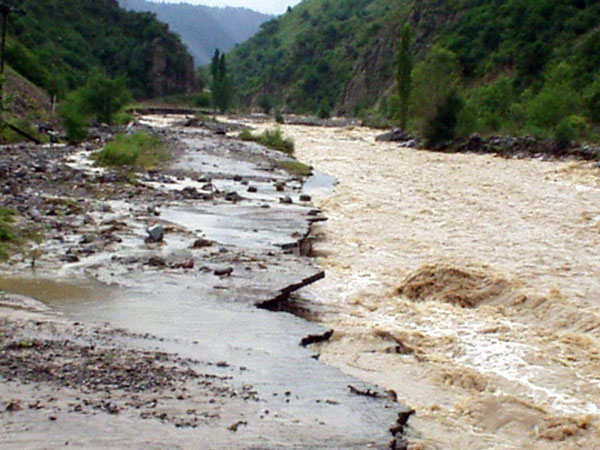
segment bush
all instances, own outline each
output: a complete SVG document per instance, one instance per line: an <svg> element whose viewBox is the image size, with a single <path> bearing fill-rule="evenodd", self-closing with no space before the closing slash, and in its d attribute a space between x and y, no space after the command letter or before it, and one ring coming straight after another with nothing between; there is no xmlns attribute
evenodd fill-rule
<svg viewBox="0 0 600 450"><path fill-rule="evenodd" d="M210 107L212 104L212 98L210 94L208 93L198 93L193 96L194 105L197 107L206 108Z"/></svg>
<svg viewBox="0 0 600 450"><path fill-rule="evenodd" d="M284 124L285 122L283 115L278 109L275 113L275 122L279 124Z"/></svg>
<svg viewBox="0 0 600 450"><path fill-rule="evenodd" d="M115 79L108 78L100 74L96 74L90 78L86 86L77 91L80 98L80 105L84 113L91 116L95 116L98 121L109 124L112 124L116 113L132 99L131 95L127 89L127 80L122 77Z"/></svg>
<svg viewBox="0 0 600 450"><path fill-rule="evenodd" d="M265 95L261 96L260 100L259 101L259 105L262 110L264 114L268 115L270 112L273 106L272 102L270 98L270 97L265 94Z"/></svg>
<svg viewBox="0 0 600 450"><path fill-rule="evenodd" d="M554 137L557 143L561 148L565 148L570 146L572 141L576 140L578 136L576 128L573 125L570 120L564 119L555 127L554 132Z"/></svg>
<svg viewBox="0 0 600 450"><path fill-rule="evenodd" d="M66 130L68 139L75 142L83 140L87 135L87 125L92 117L101 122L111 124L118 120L126 120L126 117L116 115L132 98L126 87L126 78L110 79L100 74L96 74L90 78L86 86L73 91L61 105L59 111L61 122Z"/></svg>
<svg viewBox="0 0 600 450"><path fill-rule="evenodd" d="M458 99L456 95L461 79L461 68L455 53L435 45L425 59L414 68L412 75L414 82L411 111L417 122L418 131L428 140L437 141L443 136L454 133L456 126L456 116L460 109Z"/></svg>
<svg viewBox="0 0 600 450"><path fill-rule="evenodd" d="M69 94L69 95L59 108L58 112L62 124L66 131L67 139L71 142L79 142L86 138L88 134L87 127L88 119L82 112L82 108L80 104L80 98L76 92Z"/></svg>
<svg viewBox="0 0 600 450"><path fill-rule="evenodd" d="M433 146L443 141L452 139L454 137L458 122L458 116L463 106L463 100L455 93L449 96L444 103L439 108L435 116L426 123L424 131L424 137L429 145Z"/></svg>
<svg viewBox="0 0 600 450"><path fill-rule="evenodd" d="M527 106L527 118L529 123L537 127L552 130L563 120L583 109L583 101L581 95L576 90L571 87L569 83L572 77L572 70L566 63L562 63L554 67L550 68L545 74L545 80L544 85L537 95L530 99Z"/></svg>
<svg viewBox="0 0 600 450"><path fill-rule="evenodd" d="M120 134L111 142L105 146L103 150L94 155L97 165L106 166L117 166L129 168L137 168L150 169L169 159L169 153L164 149L164 144L158 137L149 135L143 132L136 132L135 134L129 135Z"/></svg>
<svg viewBox="0 0 600 450"><path fill-rule="evenodd" d="M295 145L293 140L289 138L285 138L279 128L275 128L274 130L267 130L261 134L256 135L251 133L249 129L242 130L239 135L239 139L246 141L251 141L259 143L264 146L275 150L281 151L289 155L293 154Z"/></svg>
<svg viewBox="0 0 600 450"><path fill-rule="evenodd" d="M325 120L331 118L331 108L329 104L326 100L322 100L319 106L319 109L317 114L319 118Z"/></svg>
<svg viewBox="0 0 600 450"><path fill-rule="evenodd" d="M9 255L10 245L18 241L18 237L13 225L14 221L14 211L0 206L0 260L6 260Z"/></svg>

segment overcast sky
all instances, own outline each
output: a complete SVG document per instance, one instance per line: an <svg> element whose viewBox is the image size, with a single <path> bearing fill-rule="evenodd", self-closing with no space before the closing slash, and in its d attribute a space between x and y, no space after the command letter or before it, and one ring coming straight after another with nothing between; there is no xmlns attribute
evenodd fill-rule
<svg viewBox="0 0 600 450"><path fill-rule="evenodd" d="M293 6L299 3L302 0L151 0L156 2L179 3L183 3L200 4L210 6L223 6L246 7L261 12L273 14L280 14L284 12L288 6Z"/></svg>

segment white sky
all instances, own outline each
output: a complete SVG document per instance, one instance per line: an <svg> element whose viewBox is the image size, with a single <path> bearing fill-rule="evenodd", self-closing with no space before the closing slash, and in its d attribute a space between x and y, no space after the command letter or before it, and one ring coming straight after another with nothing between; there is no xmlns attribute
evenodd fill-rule
<svg viewBox="0 0 600 450"><path fill-rule="evenodd" d="M288 6L293 6L299 3L302 0L151 0L156 2L177 3L183 3L200 4L210 6L225 6L244 7L265 13L276 14L281 14L286 10Z"/></svg>

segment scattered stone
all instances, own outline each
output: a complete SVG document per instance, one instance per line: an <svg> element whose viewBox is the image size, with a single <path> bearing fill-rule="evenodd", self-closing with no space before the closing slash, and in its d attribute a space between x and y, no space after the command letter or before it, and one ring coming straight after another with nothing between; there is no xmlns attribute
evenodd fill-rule
<svg viewBox="0 0 600 450"><path fill-rule="evenodd" d="M214 242L210 240L202 238L199 238L193 243L191 248L196 249L204 248L213 246Z"/></svg>
<svg viewBox="0 0 600 450"><path fill-rule="evenodd" d="M227 201L229 201L235 203L243 199L237 192L233 191L226 194L225 199Z"/></svg>
<svg viewBox="0 0 600 450"><path fill-rule="evenodd" d="M162 242L164 237L164 227L161 225L157 224L147 229L147 232L149 236L146 238L146 242L156 243L158 242Z"/></svg>
<svg viewBox="0 0 600 450"><path fill-rule="evenodd" d="M255 193L259 190L254 186L249 186L247 190L247 191L251 193Z"/></svg>
<svg viewBox="0 0 600 450"><path fill-rule="evenodd" d="M414 138L413 137L400 129L396 128L389 132L377 136L375 139L378 142L393 142L408 141Z"/></svg>
<svg viewBox="0 0 600 450"><path fill-rule="evenodd" d="M80 258L76 255L69 253L66 254L60 258L62 260L61 261L69 263L75 263L80 261Z"/></svg>
<svg viewBox="0 0 600 450"><path fill-rule="evenodd" d="M310 202L312 198L311 197L310 195L306 194L301 194L299 198L301 202Z"/></svg>
<svg viewBox="0 0 600 450"><path fill-rule="evenodd" d="M315 343L319 343L327 341L333 336L334 330L332 329L320 334L312 334L305 337L301 339L300 345L304 347Z"/></svg>
<svg viewBox="0 0 600 450"><path fill-rule="evenodd" d="M181 268L186 269L193 269L194 267L194 260L192 259L186 259L180 264Z"/></svg>
<svg viewBox="0 0 600 450"><path fill-rule="evenodd" d="M237 432L238 428L241 426L247 426L247 422L245 421L238 421L228 427L228 430L233 432Z"/></svg>
<svg viewBox="0 0 600 450"><path fill-rule="evenodd" d="M287 196L279 198L280 203L285 204L292 204L293 202L292 198L290 196Z"/></svg>
<svg viewBox="0 0 600 450"><path fill-rule="evenodd" d="M224 268L219 268L214 270L214 275L219 276L231 276L234 270L233 267L228 267Z"/></svg>
<svg viewBox="0 0 600 450"><path fill-rule="evenodd" d="M234 181L237 182L241 182L243 179L243 177L239 175L235 175L233 178Z"/></svg>
<svg viewBox="0 0 600 450"><path fill-rule="evenodd" d="M279 192L283 192L285 189L285 184L280 182L277 182L275 185L276 190Z"/></svg>
<svg viewBox="0 0 600 450"><path fill-rule="evenodd" d="M14 412L21 411L23 408L21 402L21 401L16 400L12 400L6 407L6 411L9 412Z"/></svg>
<svg viewBox="0 0 600 450"><path fill-rule="evenodd" d="M153 256L148 259L147 265L154 267L162 268L166 267L167 264L165 259L161 257L157 256Z"/></svg>

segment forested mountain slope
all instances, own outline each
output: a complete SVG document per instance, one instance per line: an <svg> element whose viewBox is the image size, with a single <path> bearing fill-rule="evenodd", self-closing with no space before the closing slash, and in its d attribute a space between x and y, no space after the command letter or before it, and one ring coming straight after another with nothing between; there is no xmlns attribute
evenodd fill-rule
<svg viewBox="0 0 600 450"><path fill-rule="evenodd" d="M158 19L168 24L172 30L180 35L194 57L197 66L208 64L216 48L226 51L230 50L237 44L245 41L258 31L261 24L273 17L249 9L228 7L222 8L184 3L160 3L144 0L119 0L120 5L128 10L152 12L156 14Z"/></svg>
<svg viewBox="0 0 600 450"><path fill-rule="evenodd" d="M242 101L254 102L267 93L286 110L315 112L324 104L347 116L375 112L394 118L396 58L399 37L405 22L410 24L414 33L411 49L416 63L423 60L435 46L448 50L460 65L460 92L465 107L462 111L476 117L464 117L463 130L484 128L492 132L511 122L511 126L524 128L531 108L556 109L555 100L562 98L568 105L562 108L565 114L584 116L586 121L600 121L600 26L600 2L593 0L424 0L420 1L372 0L305 0L284 15L263 25L260 32L228 55ZM529 125L539 128L546 126L542 119ZM496 117L484 118L486 112Z"/></svg>
<svg viewBox="0 0 600 450"><path fill-rule="evenodd" d="M133 95L142 98L184 92L194 88L194 67L192 59L177 35L169 31L168 26L157 21L153 14L128 12L120 8L116 0L24 0L18 4L25 15L11 14L9 24L7 46L7 61L16 70L28 79L53 94L61 95L83 84L88 76L95 71L101 71L110 76L127 76Z"/></svg>

